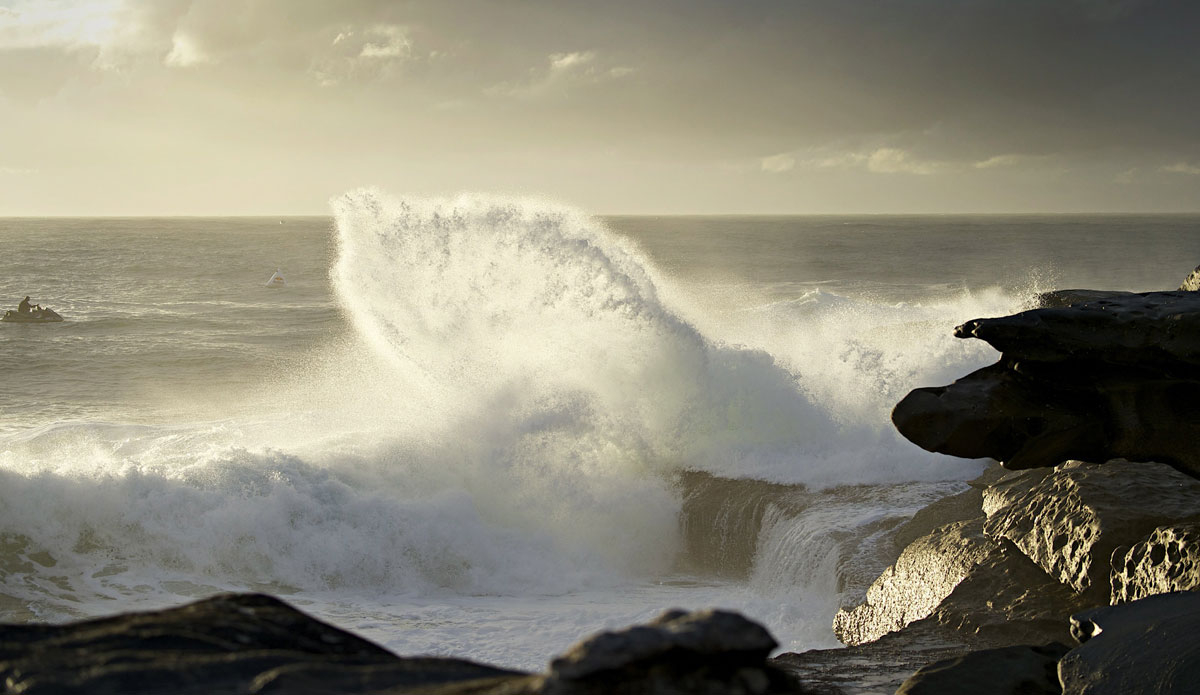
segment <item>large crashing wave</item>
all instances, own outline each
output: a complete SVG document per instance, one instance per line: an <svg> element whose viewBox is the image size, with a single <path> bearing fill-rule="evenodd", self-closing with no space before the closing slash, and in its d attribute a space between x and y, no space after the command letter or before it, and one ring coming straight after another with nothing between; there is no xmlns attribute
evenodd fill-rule
<svg viewBox="0 0 1200 695"><path fill-rule="evenodd" d="M334 201L341 250L333 274L335 288L361 334L409 380L405 383L450 423L472 418L480 428L475 437L541 439L537 447L555 444L531 455L542 465L615 472L628 467L657 469L696 468L735 475L809 465L798 456L827 449L830 421L797 390L794 378L765 352L719 348L660 302L653 277L642 258L588 216L569 208L544 203L483 196L466 196L450 200L396 199L361 190Z"/></svg>
<svg viewBox="0 0 1200 695"><path fill-rule="evenodd" d="M211 421L134 428L100 423L67 423L7 441L0 457L0 570L7 595L89 613L81 598L159 597L234 588L381 593L389 595L554 593L669 573L686 544L681 537L681 471L811 486L944 478L968 470L915 449L895 435L880 404L893 398L880 373L900 382L914 367L935 372L980 358L857 329L886 322L853 306L793 314L794 323L738 341L674 310L665 283L637 251L583 212L535 200L480 196L449 199L395 198L365 189L334 200L339 255L330 274L341 310L350 318L354 334L330 353L314 355L309 369L264 388L271 402L230 403ZM954 311L875 306L894 323L943 321ZM729 534L742 553L759 543L759 528ZM778 583L789 582L784 553L778 554ZM778 319L777 308L755 314L767 326Z"/></svg>

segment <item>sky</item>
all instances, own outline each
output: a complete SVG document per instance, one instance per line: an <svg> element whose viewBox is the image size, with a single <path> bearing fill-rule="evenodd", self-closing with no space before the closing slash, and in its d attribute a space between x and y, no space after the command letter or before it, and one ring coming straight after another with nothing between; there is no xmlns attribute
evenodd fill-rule
<svg viewBox="0 0 1200 695"><path fill-rule="evenodd" d="M328 215L330 198L369 185L396 194L445 195L470 191L541 196L601 214L726 214L1132 212L1200 212L1200 3L1187 0L171 0L0 0L0 215Z"/></svg>

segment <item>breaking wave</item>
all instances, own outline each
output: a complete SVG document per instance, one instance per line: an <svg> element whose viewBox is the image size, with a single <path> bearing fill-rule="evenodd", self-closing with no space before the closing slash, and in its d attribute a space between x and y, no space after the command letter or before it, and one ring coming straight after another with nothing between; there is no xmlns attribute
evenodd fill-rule
<svg viewBox="0 0 1200 695"><path fill-rule="evenodd" d="M280 593L345 592L391 596L552 594L658 576L683 568L780 586L799 581L829 595L839 592L838 525L863 529L849 541L859 543L911 510L912 502L887 502L886 495L850 494L848 485L929 482L909 498L924 500L943 481L969 477L976 469L919 451L893 433L886 412L907 388L958 374L994 359L985 349L948 338L949 327L973 315L1011 310L1020 300L998 294L960 297L938 305L895 305L816 292L791 302L762 302L719 320L683 308L678 287L658 273L637 248L576 209L535 200L469 195L451 199L397 198L362 189L333 200L338 250L329 278L352 332L290 374L261 375L261 393L240 395L210 419L143 426L77 421L7 435L0 452L0 570L8 599L42 616L95 614L117 600L155 603L227 589L264 588Z"/></svg>

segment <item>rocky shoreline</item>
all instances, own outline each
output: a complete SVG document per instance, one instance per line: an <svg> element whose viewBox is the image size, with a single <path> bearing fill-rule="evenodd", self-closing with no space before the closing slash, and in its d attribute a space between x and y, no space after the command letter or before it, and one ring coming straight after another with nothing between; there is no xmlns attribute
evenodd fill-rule
<svg viewBox="0 0 1200 695"><path fill-rule="evenodd" d="M868 588L861 604L845 607L834 617L834 631L847 647L768 657L777 644L764 628L734 613L669 611L650 623L587 638L551 662L544 673L520 673L457 659L403 657L310 617L274 598L256 593L218 596L181 607L69 624L0 626L0 669L6 693L470 693L474 694L669 693L879 693L1192 693L1200 677L1193 636L1200 614L1200 479L1200 279L1200 267L1176 291L1143 293L1064 290L1044 295L1038 308L1007 317L971 320L955 330L958 337L984 340L1002 352L999 361L946 386L915 389L896 406L892 420L904 437L933 452L997 461L963 493L932 504L895 532L905 542L894 561Z"/></svg>
<svg viewBox="0 0 1200 695"><path fill-rule="evenodd" d="M1186 693L1196 689L1190 634L1200 611L1200 469L1200 415L1195 398L1200 377L1200 267L1176 291L1143 293L1063 290L1041 296L1041 307L1011 316L969 321L956 329L956 337L984 340L1002 352L999 361L945 386L916 389L896 405L892 420L902 434L927 450L968 458L990 458L997 461L955 505L940 505L939 527L912 541L870 587L863 603L842 609L834 619L834 631L849 648L844 653L784 655L778 661L813 672L851 658L939 657L902 682L872 683L850 678L834 684L842 693Z"/></svg>

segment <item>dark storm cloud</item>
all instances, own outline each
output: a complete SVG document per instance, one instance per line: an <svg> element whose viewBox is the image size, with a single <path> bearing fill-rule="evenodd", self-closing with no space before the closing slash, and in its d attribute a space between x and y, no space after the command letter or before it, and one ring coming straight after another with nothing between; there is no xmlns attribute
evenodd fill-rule
<svg viewBox="0 0 1200 695"><path fill-rule="evenodd" d="M1021 0L922 0L871 2L824 1L808 2L673 3L674 13L657 4L652 20L662 34L654 84L672 96L680 111L717 129L739 126L762 134L793 135L799 145L816 145L834 139L893 137L929 158L981 159L998 154L1078 153L1128 149L1195 153L1198 137L1196 112L1200 102L1200 60L1195 31L1200 24L1200 4L1177 2L1052 2Z"/></svg>
<svg viewBox="0 0 1200 695"><path fill-rule="evenodd" d="M13 127L0 135L1 171L107 169L106 151L123 153L116 165L134 181L175 161L192 161L178 188L238 197L247 187L221 183L231 170L262 179L287 171L290 195L322 201L339 187L372 182L433 189L475 188L553 192L607 210L691 209L695 200L738 211L856 209L869 186L876 209L939 209L942 199L979 209L1091 209L1097 206L1192 208L1200 181L1200 50L1195 49L1200 3L1147 0L340 0L0 0L0 107Z"/></svg>

